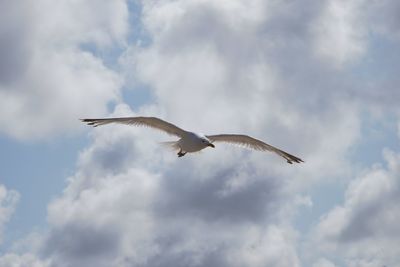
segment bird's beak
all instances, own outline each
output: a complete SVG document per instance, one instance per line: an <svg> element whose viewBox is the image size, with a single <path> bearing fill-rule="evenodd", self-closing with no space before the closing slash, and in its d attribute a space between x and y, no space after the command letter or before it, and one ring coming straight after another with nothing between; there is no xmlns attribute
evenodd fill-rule
<svg viewBox="0 0 400 267"><path fill-rule="evenodd" d="M215 146L211 143L210 143L207 145L213 148L215 148Z"/></svg>

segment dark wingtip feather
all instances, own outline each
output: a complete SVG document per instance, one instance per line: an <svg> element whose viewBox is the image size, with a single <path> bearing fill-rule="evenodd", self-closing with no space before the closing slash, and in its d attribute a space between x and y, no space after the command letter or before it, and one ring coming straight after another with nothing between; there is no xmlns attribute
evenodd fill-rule
<svg viewBox="0 0 400 267"><path fill-rule="evenodd" d="M96 127L98 126L94 120L92 119L80 119L80 120L88 125L95 127Z"/></svg>
<svg viewBox="0 0 400 267"><path fill-rule="evenodd" d="M301 159L296 157L297 158L293 158L289 160L288 159L288 163L292 164L294 162L299 163L303 163L305 162Z"/></svg>
<svg viewBox="0 0 400 267"><path fill-rule="evenodd" d="M283 156L287 161L287 163L292 164L294 163L292 162L299 163L305 162L303 160L297 157L292 155L285 152L283 152L284 155Z"/></svg>

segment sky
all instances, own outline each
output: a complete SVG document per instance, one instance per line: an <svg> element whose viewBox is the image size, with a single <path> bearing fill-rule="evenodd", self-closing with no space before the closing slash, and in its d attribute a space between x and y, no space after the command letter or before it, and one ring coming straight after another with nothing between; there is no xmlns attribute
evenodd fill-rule
<svg viewBox="0 0 400 267"><path fill-rule="evenodd" d="M142 0L57 0L2 0L0 8L0 267L128 267L298 266L324 267L345 266L400 266L400 112L399 70L400 66L400 2L395 0L368 1L364 0ZM290 165L276 155L222 145L180 158L158 144L175 138L148 129L116 125L92 128L80 123L80 117L157 116L188 130L207 134L242 133L259 138L303 159L306 163Z"/></svg>

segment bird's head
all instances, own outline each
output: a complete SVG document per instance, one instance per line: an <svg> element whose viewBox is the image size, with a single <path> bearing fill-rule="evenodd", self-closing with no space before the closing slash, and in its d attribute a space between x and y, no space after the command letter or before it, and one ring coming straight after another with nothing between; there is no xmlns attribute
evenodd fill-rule
<svg viewBox="0 0 400 267"><path fill-rule="evenodd" d="M208 146L209 146L213 148L215 148L215 145L210 142L209 141Z"/></svg>
<svg viewBox="0 0 400 267"><path fill-rule="evenodd" d="M201 139L201 142L205 145L210 147L215 148L215 145L213 144L212 143L207 137L203 136Z"/></svg>

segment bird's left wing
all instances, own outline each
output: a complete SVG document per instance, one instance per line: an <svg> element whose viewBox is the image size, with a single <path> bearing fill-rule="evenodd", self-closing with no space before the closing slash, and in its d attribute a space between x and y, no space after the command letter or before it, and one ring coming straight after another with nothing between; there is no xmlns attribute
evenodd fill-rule
<svg viewBox="0 0 400 267"><path fill-rule="evenodd" d="M300 163L304 161L301 159L286 152L268 144L262 141L246 135L230 134L222 134L218 135L210 135L206 137L213 142L223 142L230 143L238 145L256 150L263 151L268 151L273 152L286 159L288 163L292 164L293 162Z"/></svg>
<svg viewBox="0 0 400 267"><path fill-rule="evenodd" d="M91 119L81 119L81 121L87 123L87 124L95 127L107 124L113 123L117 123L138 126L145 126L157 129L165 132L171 135L174 135L179 137L183 137L187 132L184 130L170 123L158 118L154 117L122 117L118 118L113 118Z"/></svg>

